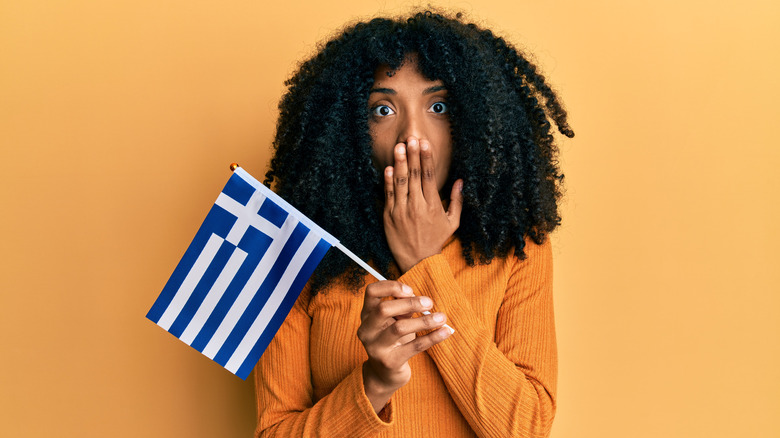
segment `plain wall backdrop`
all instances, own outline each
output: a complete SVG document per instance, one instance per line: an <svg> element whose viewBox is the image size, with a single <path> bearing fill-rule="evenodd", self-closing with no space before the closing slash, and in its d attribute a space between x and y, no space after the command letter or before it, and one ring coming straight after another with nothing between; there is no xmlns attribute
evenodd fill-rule
<svg viewBox="0 0 780 438"><path fill-rule="evenodd" d="M144 318L230 173L227 166L234 160L258 177L264 174L284 80L320 42L351 20L408 11L411 2L350 0L335 2L186 1L0 0L0 437L251 437L256 412L251 381L242 382ZM718 1L544 1L476 0L434 3L463 11L532 54L565 102L576 138L560 141L567 188L563 224L554 236L556 314L560 355L559 406L552 438L780 437L780 206L780 150L777 139L780 92L780 3L768 0Z"/></svg>

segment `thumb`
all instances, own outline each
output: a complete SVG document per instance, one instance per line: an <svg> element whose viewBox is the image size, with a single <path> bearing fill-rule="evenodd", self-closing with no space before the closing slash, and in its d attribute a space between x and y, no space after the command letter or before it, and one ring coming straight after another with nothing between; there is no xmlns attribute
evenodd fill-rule
<svg viewBox="0 0 780 438"><path fill-rule="evenodd" d="M457 179L452 187L450 202L448 207L447 216L451 224L453 224L455 229L459 228L460 217L462 209L463 196L462 195L463 179Z"/></svg>

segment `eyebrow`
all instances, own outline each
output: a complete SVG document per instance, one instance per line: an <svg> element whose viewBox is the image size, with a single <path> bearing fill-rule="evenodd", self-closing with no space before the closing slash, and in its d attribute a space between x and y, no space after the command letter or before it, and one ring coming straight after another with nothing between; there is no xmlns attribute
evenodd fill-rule
<svg viewBox="0 0 780 438"><path fill-rule="evenodd" d="M379 93L391 95L395 95L398 93L394 89L386 88L372 88L369 92L369 94L374 93ZM437 85L428 88L423 91L423 94L429 94L434 93L440 91L446 91L446 87L442 85Z"/></svg>
<svg viewBox="0 0 780 438"><path fill-rule="evenodd" d="M369 94L374 93L378 93L394 95L396 94L396 91L392 89L388 88L374 88L370 89Z"/></svg>
<svg viewBox="0 0 780 438"><path fill-rule="evenodd" d="M446 91L446 87L442 85L438 85L430 87L423 91L423 94L429 94L434 93L440 91Z"/></svg>

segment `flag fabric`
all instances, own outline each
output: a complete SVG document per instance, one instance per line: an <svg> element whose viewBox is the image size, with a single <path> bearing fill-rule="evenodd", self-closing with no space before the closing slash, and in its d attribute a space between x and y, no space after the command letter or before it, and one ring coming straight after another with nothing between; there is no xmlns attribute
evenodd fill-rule
<svg viewBox="0 0 780 438"><path fill-rule="evenodd" d="M147 315L150 320L241 378L246 379L289 312L307 281L329 248L338 244L337 240L239 167L231 176L175 270Z"/></svg>

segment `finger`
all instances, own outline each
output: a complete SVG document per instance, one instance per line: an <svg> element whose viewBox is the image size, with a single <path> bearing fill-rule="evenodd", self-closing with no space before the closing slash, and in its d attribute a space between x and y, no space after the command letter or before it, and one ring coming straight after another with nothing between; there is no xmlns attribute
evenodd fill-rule
<svg viewBox="0 0 780 438"><path fill-rule="evenodd" d="M396 281L381 281L371 284L366 287L363 306L364 313L373 312L376 307L381 303L384 298L388 297L405 298L414 297L412 289L408 286Z"/></svg>
<svg viewBox="0 0 780 438"><path fill-rule="evenodd" d="M459 226L461 213L462 211L463 198L462 194L463 180L458 178L453 185L450 198L447 214L449 222L455 231Z"/></svg>
<svg viewBox="0 0 780 438"><path fill-rule="evenodd" d="M383 302L392 302L391 297L413 297L412 288L395 281L380 281L367 286L365 292L363 306L361 310L361 324L357 331L357 335L362 343L373 342L386 328L394 323L395 319L390 316L381 316L381 313L376 310L381 307Z"/></svg>
<svg viewBox="0 0 780 438"><path fill-rule="evenodd" d="M408 195L408 171L406 151L406 145L400 143L395 147L394 154L394 169L393 174L394 178L395 206L401 206L406 204Z"/></svg>
<svg viewBox="0 0 780 438"><path fill-rule="evenodd" d="M443 341L451 336L452 332L445 327L443 327L425 335L416 337L414 340L398 348L395 352L399 355L399 359L404 359L407 361L417 354L427 350L431 347Z"/></svg>
<svg viewBox="0 0 780 438"><path fill-rule="evenodd" d="M416 313L414 312L410 313L396 316L395 319L407 319L412 318L416 316Z"/></svg>
<svg viewBox="0 0 780 438"><path fill-rule="evenodd" d="M435 171L435 165L431 147L429 142L426 140L420 140L420 147L421 174L422 182L422 190L427 203L437 203L441 202L438 190Z"/></svg>
<svg viewBox="0 0 780 438"><path fill-rule="evenodd" d="M379 338L378 342L383 345L391 345L396 344L398 340L408 335L423 332L427 332L442 327L446 320L444 313L434 313L428 315L407 319L401 319L396 321L385 330Z"/></svg>
<svg viewBox="0 0 780 438"><path fill-rule="evenodd" d="M410 200L423 199L421 188L421 183L420 178L421 174L420 161L420 146L423 140L419 140L414 137L410 137L407 141L407 160L409 175L408 187Z"/></svg>
<svg viewBox="0 0 780 438"><path fill-rule="evenodd" d="M432 308L433 304L432 300L427 297L413 297L409 298L399 298L392 300L383 300L375 306L373 312L377 314L377 319L384 320L391 318L395 318L410 314L419 313L426 311Z"/></svg>
<svg viewBox="0 0 780 438"><path fill-rule="evenodd" d="M391 166L387 166L384 171L384 187L386 203L385 204L385 212L392 212L394 205L394 196L393 167Z"/></svg>

